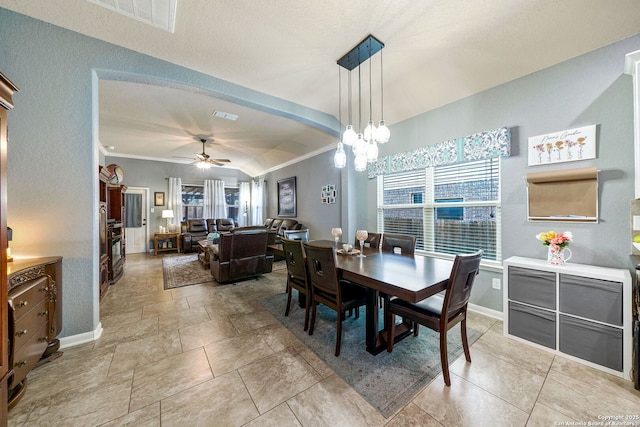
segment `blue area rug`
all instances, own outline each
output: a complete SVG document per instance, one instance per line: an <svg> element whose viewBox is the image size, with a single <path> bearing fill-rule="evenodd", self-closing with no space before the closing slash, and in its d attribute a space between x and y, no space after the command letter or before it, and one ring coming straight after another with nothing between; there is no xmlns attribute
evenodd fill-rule
<svg viewBox="0 0 640 427"><path fill-rule="evenodd" d="M348 317L343 322L343 338L340 357L335 357L336 321L336 313L325 306L318 306L314 335L310 336L303 330L304 318L304 310L297 305L297 291L294 290L289 317L284 316L286 304L286 294L278 294L260 299L261 304L329 366L368 402L388 418L407 403L436 376L441 372L438 334L423 326L418 337L409 336L395 345L392 353L383 352L375 356L368 353L365 348L365 308L361 307L360 318ZM460 335L460 326L455 326L448 334L448 348L450 365L463 353ZM467 328L470 345L480 337L480 332Z"/></svg>

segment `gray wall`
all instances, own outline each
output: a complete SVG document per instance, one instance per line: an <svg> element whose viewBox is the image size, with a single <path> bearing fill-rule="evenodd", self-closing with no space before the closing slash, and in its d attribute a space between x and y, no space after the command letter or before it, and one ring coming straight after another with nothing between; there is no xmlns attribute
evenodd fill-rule
<svg viewBox="0 0 640 427"><path fill-rule="evenodd" d="M277 218L277 180L296 176L297 196L297 220L309 229L310 239L334 239L331 235L331 228L341 226L342 222L341 217L341 171L333 166L333 150L302 161L290 166L270 173L266 175L268 193L267 197L268 203L267 217ZM323 186L329 184L336 185L338 194L336 204L322 204L321 199L321 191Z"/></svg>
<svg viewBox="0 0 640 427"><path fill-rule="evenodd" d="M168 177L180 177L183 183L190 184L203 184L206 179L224 180L226 187L238 187L240 182L249 182L252 178L243 172L236 169L221 167L216 167L208 169L201 169L189 164L179 164L159 161L155 161L106 156L101 166L105 166L113 163L117 164L123 168L125 179L122 183L128 187L144 187L149 188L150 197L153 197L154 192L165 192L165 209L168 198ZM161 217L162 207L156 207L150 205L155 208L155 213L149 215L148 219L150 230L157 230L158 225L163 225L165 221ZM149 241L148 248L153 247Z"/></svg>

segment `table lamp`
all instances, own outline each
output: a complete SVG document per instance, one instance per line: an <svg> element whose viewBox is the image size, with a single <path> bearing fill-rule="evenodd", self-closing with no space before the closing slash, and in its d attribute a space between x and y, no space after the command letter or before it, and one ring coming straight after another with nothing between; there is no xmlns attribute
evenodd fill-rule
<svg viewBox="0 0 640 427"><path fill-rule="evenodd" d="M162 218L166 219L166 225L167 223L166 230L169 230L169 219L173 219L174 217L174 215L173 210L167 209L162 211Z"/></svg>
<svg viewBox="0 0 640 427"><path fill-rule="evenodd" d="M13 261L13 257L11 255L11 251L9 246L9 242L12 240L12 229L9 227L7 227L7 262L11 262Z"/></svg>

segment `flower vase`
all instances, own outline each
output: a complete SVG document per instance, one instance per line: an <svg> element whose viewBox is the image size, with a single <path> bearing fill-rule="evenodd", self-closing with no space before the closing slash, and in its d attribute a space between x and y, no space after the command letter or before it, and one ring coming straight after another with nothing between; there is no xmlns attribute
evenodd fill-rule
<svg viewBox="0 0 640 427"><path fill-rule="evenodd" d="M564 265L571 258L572 254L570 248L562 248L555 245L548 245L548 252L547 263L553 265ZM568 252L568 256L565 257L565 251Z"/></svg>

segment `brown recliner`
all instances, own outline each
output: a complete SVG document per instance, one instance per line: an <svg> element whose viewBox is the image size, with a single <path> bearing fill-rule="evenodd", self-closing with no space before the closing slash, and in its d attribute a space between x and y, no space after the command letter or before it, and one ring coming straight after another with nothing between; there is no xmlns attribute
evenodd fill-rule
<svg viewBox="0 0 640 427"><path fill-rule="evenodd" d="M213 233L217 232L216 221L215 219L206 219L206 222L208 233Z"/></svg>
<svg viewBox="0 0 640 427"><path fill-rule="evenodd" d="M218 218L220 219L216 219L216 228L218 233L223 233L232 231L235 227L234 219L230 218Z"/></svg>
<svg viewBox="0 0 640 427"><path fill-rule="evenodd" d="M262 227L239 227L230 232L221 234L217 245L213 245L208 248L210 252L210 271L215 280L220 283L231 282L271 272L273 261L273 255L267 255L267 247L268 231Z"/></svg>
<svg viewBox="0 0 640 427"><path fill-rule="evenodd" d="M189 219L181 223L181 229L182 249L185 253L193 251L198 241L206 239L208 233L205 220L201 218Z"/></svg>

